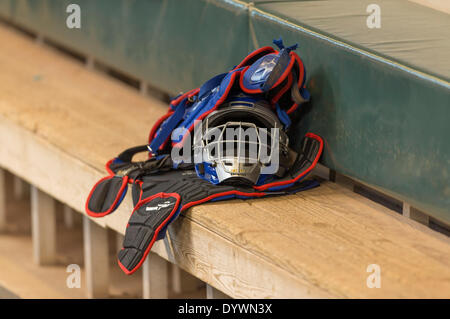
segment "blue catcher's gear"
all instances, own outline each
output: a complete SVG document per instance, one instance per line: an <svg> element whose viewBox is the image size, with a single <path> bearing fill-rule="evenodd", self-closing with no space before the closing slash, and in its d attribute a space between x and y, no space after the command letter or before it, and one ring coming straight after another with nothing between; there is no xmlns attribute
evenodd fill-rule
<svg viewBox="0 0 450 319"><path fill-rule="evenodd" d="M300 104L310 99L305 86L305 70L301 59L294 51L296 46L285 48L280 40L276 40L280 52L270 47L263 47L249 54L243 61L230 71L216 76L204 83L201 87L180 95L171 101L169 111L155 124L150 133L149 144L128 149L106 164L106 168L110 175L100 180L93 188L86 201L86 212L92 217L101 217L113 212L121 203L131 182L133 202L135 206L126 229L124 247L119 253L119 264L125 273L130 274L137 270L145 259L155 241L164 237L167 226L185 209L209 201L236 198L252 198L288 194L318 186L317 181L304 179L318 162L323 149L323 139L312 133L306 134L297 152L291 149L286 131L291 124L290 116ZM149 150L149 159L141 162L132 162L133 154Z"/></svg>

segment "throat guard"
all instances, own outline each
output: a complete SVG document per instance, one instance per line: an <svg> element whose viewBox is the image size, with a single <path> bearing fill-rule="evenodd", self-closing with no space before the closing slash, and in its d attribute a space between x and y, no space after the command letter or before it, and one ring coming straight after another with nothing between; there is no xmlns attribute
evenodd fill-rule
<svg viewBox="0 0 450 319"><path fill-rule="evenodd" d="M295 151L289 148L289 139L286 132L291 123L290 116L309 95L304 86L305 72L300 58L292 51L296 47L284 48L282 41L274 41L282 50L277 51L270 47L264 47L253 52L234 68L207 81L202 87L192 90L173 99L168 113L155 123L150 132L148 144L128 149L105 165L109 175L95 184L86 201L86 213L92 217L102 217L115 211L126 195L130 183L134 208L127 225L122 249L118 255L118 264L126 274L132 274L141 266L155 241L164 238L167 227L183 211L193 206L207 202L238 198L243 199L291 194L320 185L314 180L305 180L318 161L323 151L323 139L312 133L308 133L303 137L300 149ZM134 154L149 151L148 160L137 162L132 161ZM253 129L256 133L255 141L241 135L247 129ZM221 146L231 145L231 149L236 152L231 155L223 153ZM238 131L232 138L224 136L227 128L232 128ZM217 132L215 140L210 137L213 131ZM277 161L277 165L270 171L272 163ZM263 146L267 147L269 152L263 153Z"/></svg>

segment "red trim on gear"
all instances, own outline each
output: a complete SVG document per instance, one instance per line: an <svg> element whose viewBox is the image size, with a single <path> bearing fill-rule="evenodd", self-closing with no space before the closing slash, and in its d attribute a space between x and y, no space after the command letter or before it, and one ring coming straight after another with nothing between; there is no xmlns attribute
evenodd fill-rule
<svg viewBox="0 0 450 319"><path fill-rule="evenodd" d="M235 82L236 76L241 74L241 71L234 71L231 76L230 81L224 93L221 98L217 101L214 107L200 115L196 120L197 123L203 119L212 112L220 105L221 105L228 96L230 90ZM191 124L191 125L187 130L187 131L182 138L180 142L172 144L172 147L181 148L184 144L185 140L192 130L193 130L196 123L195 122Z"/></svg>
<svg viewBox="0 0 450 319"><path fill-rule="evenodd" d="M92 217L102 217L107 215L114 211L116 207L118 202L122 196L124 191L127 186L128 188L128 176L126 176L122 177L122 183L117 196L116 197L112 205L106 211L98 213L96 212L91 211L88 207L89 206L89 202L97 186L102 182L108 179L111 179L115 177L113 176L106 176L98 181L93 187L90 192L86 201L85 206L85 210L88 215Z"/></svg>
<svg viewBox="0 0 450 319"><path fill-rule="evenodd" d="M169 109L169 110L166 114L159 118L155 124L153 126L149 134L148 140L148 144L150 144L157 132L162 123L174 113L174 111L173 111ZM169 136L159 148L159 150L163 149L166 146L169 139ZM147 157L151 159L152 155L149 151L149 156Z"/></svg>
<svg viewBox="0 0 450 319"><path fill-rule="evenodd" d="M252 52L246 57L243 59L241 63L236 66L233 70L240 68L246 65L247 62L265 51L267 51L267 53L265 55L272 53L278 53L276 50L269 46L265 46L265 47L260 48Z"/></svg>
<svg viewBox="0 0 450 319"><path fill-rule="evenodd" d="M270 90L276 87L284 81L284 80L291 72L293 65L295 61L295 59L291 54L291 59L287 67L283 73L279 78L275 84L268 90Z"/></svg>
<svg viewBox="0 0 450 319"><path fill-rule="evenodd" d="M294 52L289 53L294 57L298 65L299 69L299 77L297 81L297 86L300 90L304 80L305 73L304 70L304 65L300 57ZM299 106L299 104L295 103L293 103L286 113L289 114L293 113ZM306 87L304 86L303 86L304 88Z"/></svg>
<svg viewBox="0 0 450 319"><path fill-rule="evenodd" d="M281 84L291 72L293 66L295 61L296 61L295 57L292 55L290 55L290 61L288 65L285 70L275 83L273 84L269 90L271 90ZM264 92L260 89L249 89L244 86L243 80L246 72L248 71L249 67L247 67L242 71L242 75L240 79L239 84L241 88L245 93L252 94L262 93Z"/></svg>
<svg viewBox="0 0 450 319"><path fill-rule="evenodd" d="M293 77L291 73L289 73L288 78L288 83L272 98L271 103L272 105L276 104L281 97L291 86L293 81Z"/></svg>
<svg viewBox="0 0 450 319"><path fill-rule="evenodd" d="M173 216L177 210L179 206L181 199L179 194L175 193L166 193L160 192L149 197L139 202L135 207L131 215L137 211L142 205L158 197L163 198L173 197L177 200L175 204L173 209L169 215L158 227L155 231L153 237L151 241L147 247L141 259L137 265L133 269L129 270L118 260L118 263L121 269L128 275L133 274L142 264L145 260L153 245L157 238L160 231Z"/></svg>
<svg viewBox="0 0 450 319"><path fill-rule="evenodd" d="M170 105L175 107L176 106L181 102L184 98L196 95L195 91L200 90L199 88L196 88L189 91L188 91L180 96L176 99L170 102Z"/></svg>
<svg viewBox="0 0 450 319"><path fill-rule="evenodd" d="M298 64L300 72L298 80L298 85L297 85L299 89L300 89L303 83L305 74L304 69L304 65L300 57L294 52L289 53L294 57Z"/></svg>
<svg viewBox="0 0 450 319"><path fill-rule="evenodd" d="M192 97L197 95L200 91L200 88L196 88L196 89L190 91L190 95L189 93L187 97L189 98L193 98Z"/></svg>
<svg viewBox="0 0 450 319"><path fill-rule="evenodd" d="M154 124L149 134L148 140L148 144L150 144L154 137L158 129L163 122L175 112L169 109L169 111L158 119Z"/></svg>
<svg viewBox="0 0 450 319"><path fill-rule="evenodd" d="M249 89L244 86L243 81L244 76L246 72L249 68L251 66L247 66L246 68L242 70L242 74L239 81L239 85L242 90L246 93L251 94L256 94L264 92L260 89Z"/></svg>
<svg viewBox="0 0 450 319"><path fill-rule="evenodd" d="M293 112L298 108L299 104L295 103L286 111L287 114L291 114Z"/></svg>
<svg viewBox="0 0 450 319"><path fill-rule="evenodd" d="M320 142L320 145L319 150L312 164L301 174L292 179L284 181L275 182L259 186L254 186L252 187L256 190L262 191L272 187L280 186L293 183L295 182L308 173L314 168L318 161L322 153L323 149L323 139L319 136L313 133L308 133L304 136L309 137L315 139Z"/></svg>
<svg viewBox="0 0 450 319"><path fill-rule="evenodd" d="M113 162L116 159L114 158L112 159L110 159L105 165L105 167L109 175L112 176L116 174L111 170L110 166Z"/></svg>

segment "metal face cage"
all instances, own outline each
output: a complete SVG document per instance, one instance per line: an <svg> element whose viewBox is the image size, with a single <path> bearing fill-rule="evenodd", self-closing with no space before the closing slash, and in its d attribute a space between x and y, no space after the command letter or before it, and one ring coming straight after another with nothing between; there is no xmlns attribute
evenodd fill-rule
<svg viewBox="0 0 450 319"><path fill-rule="evenodd" d="M220 182L228 182L248 184L255 184L261 174L280 174L280 157L286 157L288 153L288 139L275 115L265 105L261 106L253 103L239 103L234 102L211 114L202 122L201 134L196 134L194 138L194 156L200 157L202 162L208 163L214 169Z"/></svg>

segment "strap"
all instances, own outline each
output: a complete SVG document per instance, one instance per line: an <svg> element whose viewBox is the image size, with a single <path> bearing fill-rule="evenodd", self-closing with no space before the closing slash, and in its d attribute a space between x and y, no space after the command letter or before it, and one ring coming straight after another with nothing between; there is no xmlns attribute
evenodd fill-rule
<svg viewBox="0 0 450 319"><path fill-rule="evenodd" d="M277 102L276 106L276 110L278 118L279 118L284 125L285 130L286 129L291 125L291 121L286 111L282 110L279 104Z"/></svg>
<svg viewBox="0 0 450 319"><path fill-rule="evenodd" d="M279 82L281 77L285 74L286 70L290 67L291 63L291 57L286 49L282 49L279 54L279 56L278 60L272 70L270 74L264 83L262 90L265 92L269 91L270 89L274 87L275 83Z"/></svg>
<svg viewBox="0 0 450 319"><path fill-rule="evenodd" d="M219 86L222 81L228 73L222 73L212 78L203 84L200 89L198 97L198 100L200 100L208 93L216 87Z"/></svg>
<svg viewBox="0 0 450 319"><path fill-rule="evenodd" d="M297 49L298 48L298 44L295 44L286 48L283 43L283 41L281 37L278 39L274 39L273 42L276 46L277 45L280 50L285 49L289 52Z"/></svg>
<svg viewBox="0 0 450 319"><path fill-rule="evenodd" d="M162 124L160 129L156 136L152 141L148 147L148 149L154 156L159 148L172 133L172 132L183 118L186 108L186 101L179 104L174 112L168 119L165 123Z"/></svg>
<svg viewBox="0 0 450 319"><path fill-rule="evenodd" d="M147 145L140 145L142 146L138 146L130 148L124 151L117 156L117 158L121 161L125 163L130 163L132 160L132 158L135 154L146 151L148 150Z"/></svg>
<svg viewBox="0 0 450 319"><path fill-rule="evenodd" d="M295 71L292 72L294 80L293 83L291 87L291 99L297 104L301 104L309 100L310 96L309 92L304 88L299 89L298 86L297 82L298 80L297 75Z"/></svg>

